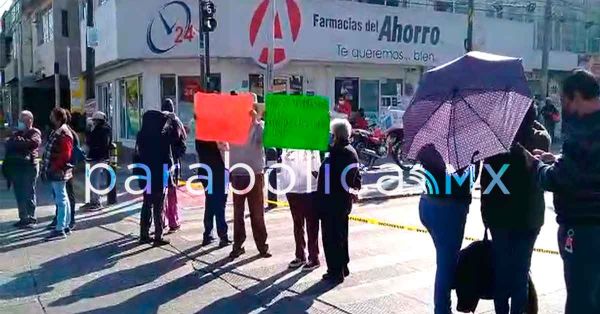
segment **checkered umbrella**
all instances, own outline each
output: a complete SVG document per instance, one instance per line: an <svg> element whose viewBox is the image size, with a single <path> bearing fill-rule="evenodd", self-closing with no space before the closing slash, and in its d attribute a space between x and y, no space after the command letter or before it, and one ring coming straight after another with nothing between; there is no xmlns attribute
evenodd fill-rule
<svg viewBox="0 0 600 314"><path fill-rule="evenodd" d="M427 145L433 145L443 158L445 163L451 165L456 169L461 169L474 162L509 151L518 130L532 102L521 60L479 52L470 52L462 57L426 72L414 97L403 118L405 138L402 151L408 159L417 160L420 150Z"/></svg>

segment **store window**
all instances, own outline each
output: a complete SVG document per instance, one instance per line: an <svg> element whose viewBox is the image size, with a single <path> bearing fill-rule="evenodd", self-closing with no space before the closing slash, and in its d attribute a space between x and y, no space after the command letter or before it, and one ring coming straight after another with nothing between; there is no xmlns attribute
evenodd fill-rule
<svg viewBox="0 0 600 314"><path fill-rule="evenodd" d="M278 94L283 94L298 95L304 93L304 80L302 76L296 75L292 75L288 76L278 76L273 79L273 85L272 92ZM248 88L249 92L255 93L259 98L259 100L261 103L264 96L264 75L260 74L249 74L249 86Z"/></svg>
<svg viewBox="0 0 600 314"><path fill-rule="evenodd" d="M358 101L359 93L359 78L346 77L344 78L335 78L335 97L336 103L340 98L344 97L346 101L350 102L353 111L357 111L359 107Z"/></svg>
<svg viewBox="0 0 600 314"><path fill-rule="evenodd" d="M372 123L378 121L379 108L379 104L380 80L360 80L360 107L364 110L366 118Z"/></svg>
<svg viewBox="0 0 600 314"><path fill-rule="evenodd" d="M178 103L177 105L178 115L183 124L188 134L195 134L194 107L194 93L201 91L201 82L199 76L178 76Z"/></svg>
<svg viewBox="0 0 600 314"><path fill-rule="evenodd" d="M190 140L194 138L195 130L194 107L194 94L202 90L200 76L177 76L177 97L172 98L177 100L176 104L177 108L177 113L185 128L187 133L192 135L189 136ZM220 92L221 90L221 75L218 73L211 73L209 81L211 91ZM172 81L170 81L176 77L169 77L167 76L161 81L163 95L173 94L173 90Z"/></svg>
<svg viewBox="0 0 600 314"><path fill-rule="evenodd" d="M403 80L399 79L388 79L381 82L381 106L388 107L398 107L398 101L399 97L402 97L403 93Z"/></svg>
<svg viewBox="0 0 600 314"><path fill-rule="evenodd" d="M258 96L258 100L259 102L263 102L264 96L264 76L261 74L250 74L249 77L249 92L254 93Z"/></svg>
<svg viewBox="0 0 600 314"><path fill-rule="evenodd" d="M172 100L175 104L176 103L177 97L177 91L176 76L174 75L162 75L160 79L161 81L161 102L168 98Z"/></svg>
<svg viewBox="0 0 600 314"><path fill-rule="evenodd" d="M54 22L53 21L53 10L51 6L37 13L37 22L36 26L37 34L38 45L40 45L53 41L54 34L53 29Z"/></svg>
<svg viewBox="0 0 600 314"><path fill-rule="evenodd" d="M113 97L113 82L103 83L98 86L97 94L98 96L98 102L100 110L106 114L108 123L111 125L114 125L114 121L115 113Z"/></svg>
<svg viewBox="0 0 600 314"><path fill-rule="evenodd" d="M135 140L138 133L141 127L141 119L143 111L143 95L142 90L143 82L141 76L134 76L119 80L120 104L121 115L120 124L121 125L120 132L120 137L124 139Z"/></svg>

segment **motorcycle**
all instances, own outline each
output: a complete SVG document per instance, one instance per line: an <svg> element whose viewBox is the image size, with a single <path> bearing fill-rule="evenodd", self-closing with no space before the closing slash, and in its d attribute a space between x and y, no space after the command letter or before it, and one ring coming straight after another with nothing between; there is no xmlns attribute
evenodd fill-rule
<svg viewBox="0 0 600 314"><path fill-rule="evenodd" d="M374 125L371 125L368 130L360 129L352 129L352 145L356 150L361 163L366 169L371 169L377 160L388 157L388 146L386 142L386 134L379 128Z"/></svg>
<svg viewBox="0 0 600 314"><path fill-rule="evenodd" d="M391 155L394 162L403 170L409 170L414 166L414 162L406 160L403 156L402 147L404 136L404 131L402 126L393 126L384 132L379 128L374 125L370 125L369 130L359 129L353 129L352 134L352 145L355 149L361 162L366 169L372 169L377 160L386 158Z"/></svg>
<svg viewBox="0 0 600 314"><path fill-rule="evenodd" d="M405 170L409 170L413 167L415 163L404 158L402 148L404 137L404 130L402 126L393 126L386 131L387 137L387 141L388 149L393 160L401 169Z"/></svg>

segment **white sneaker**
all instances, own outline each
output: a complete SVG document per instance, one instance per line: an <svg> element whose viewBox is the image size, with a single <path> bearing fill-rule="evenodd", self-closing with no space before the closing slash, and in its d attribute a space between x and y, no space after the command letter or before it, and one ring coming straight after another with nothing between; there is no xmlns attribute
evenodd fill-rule
<svg viewBox="0 0 600 314"><path fill-rule="evenodd" d="M305 261L297 258L295 259L289 263L288 268L293 269L299 268L305 264Z"/></svg>

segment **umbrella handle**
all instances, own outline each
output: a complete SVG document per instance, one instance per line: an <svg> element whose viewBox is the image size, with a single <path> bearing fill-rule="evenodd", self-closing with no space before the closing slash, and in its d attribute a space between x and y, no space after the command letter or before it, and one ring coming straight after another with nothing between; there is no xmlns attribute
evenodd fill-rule
<svg viewBox="0 0 600 314"><path fill-rule="evenodd" d="M475 163L474 159L475 161L476 155L477 157L480 153L481 152L477 150L477 151L474 152L471 159L471 163L473 164Z"/></svg>

